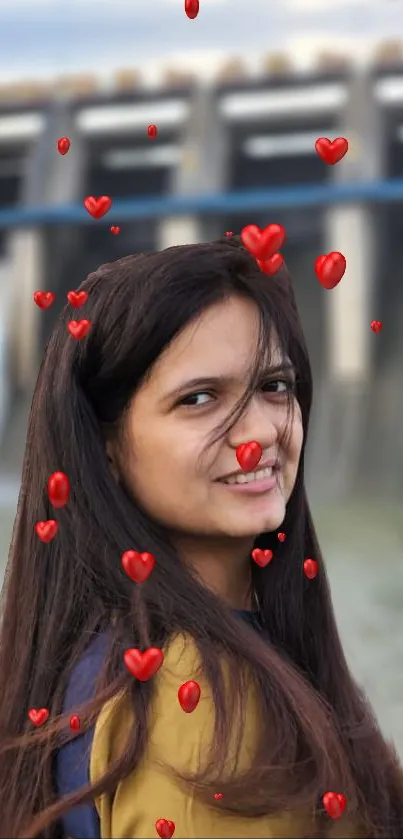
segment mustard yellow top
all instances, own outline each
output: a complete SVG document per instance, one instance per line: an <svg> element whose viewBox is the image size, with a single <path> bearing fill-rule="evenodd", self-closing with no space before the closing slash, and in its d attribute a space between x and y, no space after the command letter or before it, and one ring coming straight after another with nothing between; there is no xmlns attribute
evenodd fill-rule
<svg viewBox="0 0 403 839"><path fill-rule="evenodd" d="M192 640L183 636L176 636L165 651L165 659L160 671L154 676L156 691L150 710L149 741L143 758L136 771L120 782L114 796L104 795L94 801L99 815L101 839L147 839L158 836L154 823L159 819L167 819L175 823L174 839L251 839L287 839L312 835L312 826L306 814L281 813L275 817L246 818L226 814L199 802L188 788L179 783L170 771L161 767L161 763L189 772L198 771L199 757L206 753L206 747L213 735L214 714L212 696L207 682L202 678L197 650ZM90 777L93 782L101 778L116 758L121 755L130 729L135 723L129 698L123 693L106 703L96 723L90 762ZM257 725L256 698L251 688L247 700L247 714L239 767L243 768L252 758L258 730ZM178 689L182 683L191 679L197 680L201 688L201 700L193 713L185 713L178 702ZM329 835L335 839L355 839L361 834L349 824L348 807L340 820L332 822L329 818Z"/></svg>

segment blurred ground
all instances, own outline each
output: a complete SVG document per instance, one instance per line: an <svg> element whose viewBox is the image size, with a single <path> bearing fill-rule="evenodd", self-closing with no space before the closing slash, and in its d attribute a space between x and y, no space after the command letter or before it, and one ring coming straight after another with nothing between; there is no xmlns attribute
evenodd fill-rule
<svg viewBox="0 0 403 839"><path fill-rule="evenodd" d="M403 636L402 629L403 579L402 545L403 541L403 523L402 504L384 506L372 503L365 506L348 502L345 507L337 506L327 510L313 504L313 514L328 568L336 614L347 657L356 679L365 689L375 709L385 735L394 741L403 761ZM11 532L14 512L3 507L0 511L0 571L2 579Z"/></svg>

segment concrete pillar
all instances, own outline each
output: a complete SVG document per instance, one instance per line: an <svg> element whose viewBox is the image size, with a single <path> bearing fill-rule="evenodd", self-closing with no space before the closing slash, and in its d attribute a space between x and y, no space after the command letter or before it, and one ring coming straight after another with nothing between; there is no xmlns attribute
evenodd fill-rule
<svg viewBox="0 0 403 839"><path fill-rule="evenodd" d="M18 311L19 329L12 333L14 383L20 389L30 388L37 371L41 346L41 336L43 323L49 313L40 311L33 302L32 294L37 290L54 291L61 263L66 253L71 252L74 229L66 228L52 228L51 240L52 246L50 254L49 239L45 231L37 228L13 230L10 234L9 247L12 268L14 295L14 312ZM76 200L81 191L85 160L81 143L76 131L69 101L62 99L53 104L48 113L46 127L26 163L26 169L21 188L20 200L23 206L36 206L44 203L61 204ZM57 150L57 140L64 136L70 137L71 145L69 152L63 158Z"/></svg>
<svg viewBox="0 0 403 839"><path fill-rule="evenodd" d="M379 233L372 207L358 203L330 206L325 211L325 252L339 251L345 256L347 264L346 272L339 285L331 291L323 291L325 300L327 347L327 376L316 404L310 466L312 485L322 495L327 494L342 497L357 485L366 430L365 424L368 412L368 391L371 377L373 336L370 326L374 310L372 305L379 253L377 244ZM382 178L385 160L382 116L374 99L372 80L363 72L359 71L351 81L347 103L332 137L343 136L348 139L349 149L345 158L331 168L330 175L335 184L356 182Z"/></svg>
<svg viewBox="0 0 403 839"><path fill-rule="evenodd" d="M226 189L228 180L228 145L226 141L226 129L218 114L213 93L208 87L200 86L197 90L191 109L183 140L181 162L173 174L171 188L173 195L182 195L205 194ZM162 249L169 246L211 240L223 235L222 226L219 219L190 216L162 219L158 231L158 248Z"/></svg>

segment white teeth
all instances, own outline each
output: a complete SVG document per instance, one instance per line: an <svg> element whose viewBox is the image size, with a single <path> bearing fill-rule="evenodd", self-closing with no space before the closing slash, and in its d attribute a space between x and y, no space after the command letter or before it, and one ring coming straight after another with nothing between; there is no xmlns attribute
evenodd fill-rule
<svg viewBox="0 0 403 839"><path fill-rule="evenodd" d="M224 481L224 483L231 484L239 484L248 483L256 480L260 480L271 476L273 472L273 467L267 467L265 468L254 472L242 474L231 476Z"/></svg>

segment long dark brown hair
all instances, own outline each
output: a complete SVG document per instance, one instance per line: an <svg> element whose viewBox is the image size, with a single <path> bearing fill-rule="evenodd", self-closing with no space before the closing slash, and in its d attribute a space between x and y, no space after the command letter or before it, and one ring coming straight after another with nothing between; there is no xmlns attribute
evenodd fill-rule
<svg viewBox="0 0 403 839"><path fill-rule="evenodd" d="M252 571L268 641L258 636L193 576L176 555L166 531L144 514L122 484L115 483L105 451L105 432L120 434L127 404L163 350L187 324L211 305L237 292L254 300L260 311L260 325L255 362L247 392L219 435L240 416L256 387L272 330L297 370L296 396L302 411L305 446L312 395L310 364L287 270L268 278L235 237L214 243L175 247L160 252L130 256L100 267L80 287L90 295L80 316L92 320L88 337L78 342L68 335L67 320L78 317L68 305L62 311L48 344L32 402L20 495L3 593L0 650L0 837L60 837L60 816L73 806L115 789L119 780L136 770L147 743L147 711L155 683L135 680L121 663L126 647L162 646L178 629L193 636L215 699L216 731L205 764L197 775L181 779L212 807L217 788L224 792L219 808L250 817L308 807L319 825L324 814L320 799L328 789L345 794L350 817L363 827L366 836L393 839L403 836L403 780L396 753L383 739L372 712L349 672L336 626L325 569L304 490L304 450L282 528L288 537L282 545L271 533L258 535L256 545L275 550L275 559L264 570L256 566ZM111 643L94 700L79 710L83 731L93 724L103 704L122 690L130 696L136 721L122 756L102 780L58 801L52 774L55 750L74 736L60 710L69 675L93 636L111 629ZM246 673L256 681L261 733L252 765L245 773L223 774L237 707L243 708L247 688ZM121 568L121 554L128 549L153 552L157 564L146 584L134 585ZM49 475L60 470L70 476L70 504L56 511L50 506L46 490ZM33 532L36 522L53 517L59 522L59 535L47 545ZM51 717L43 727L33 731L27 712L32 708L48 707ZM302 572L305 557L319 562L319 576L309 581ZM222 672L223 659L229 664L230 690L226 692Z"/></svg>

